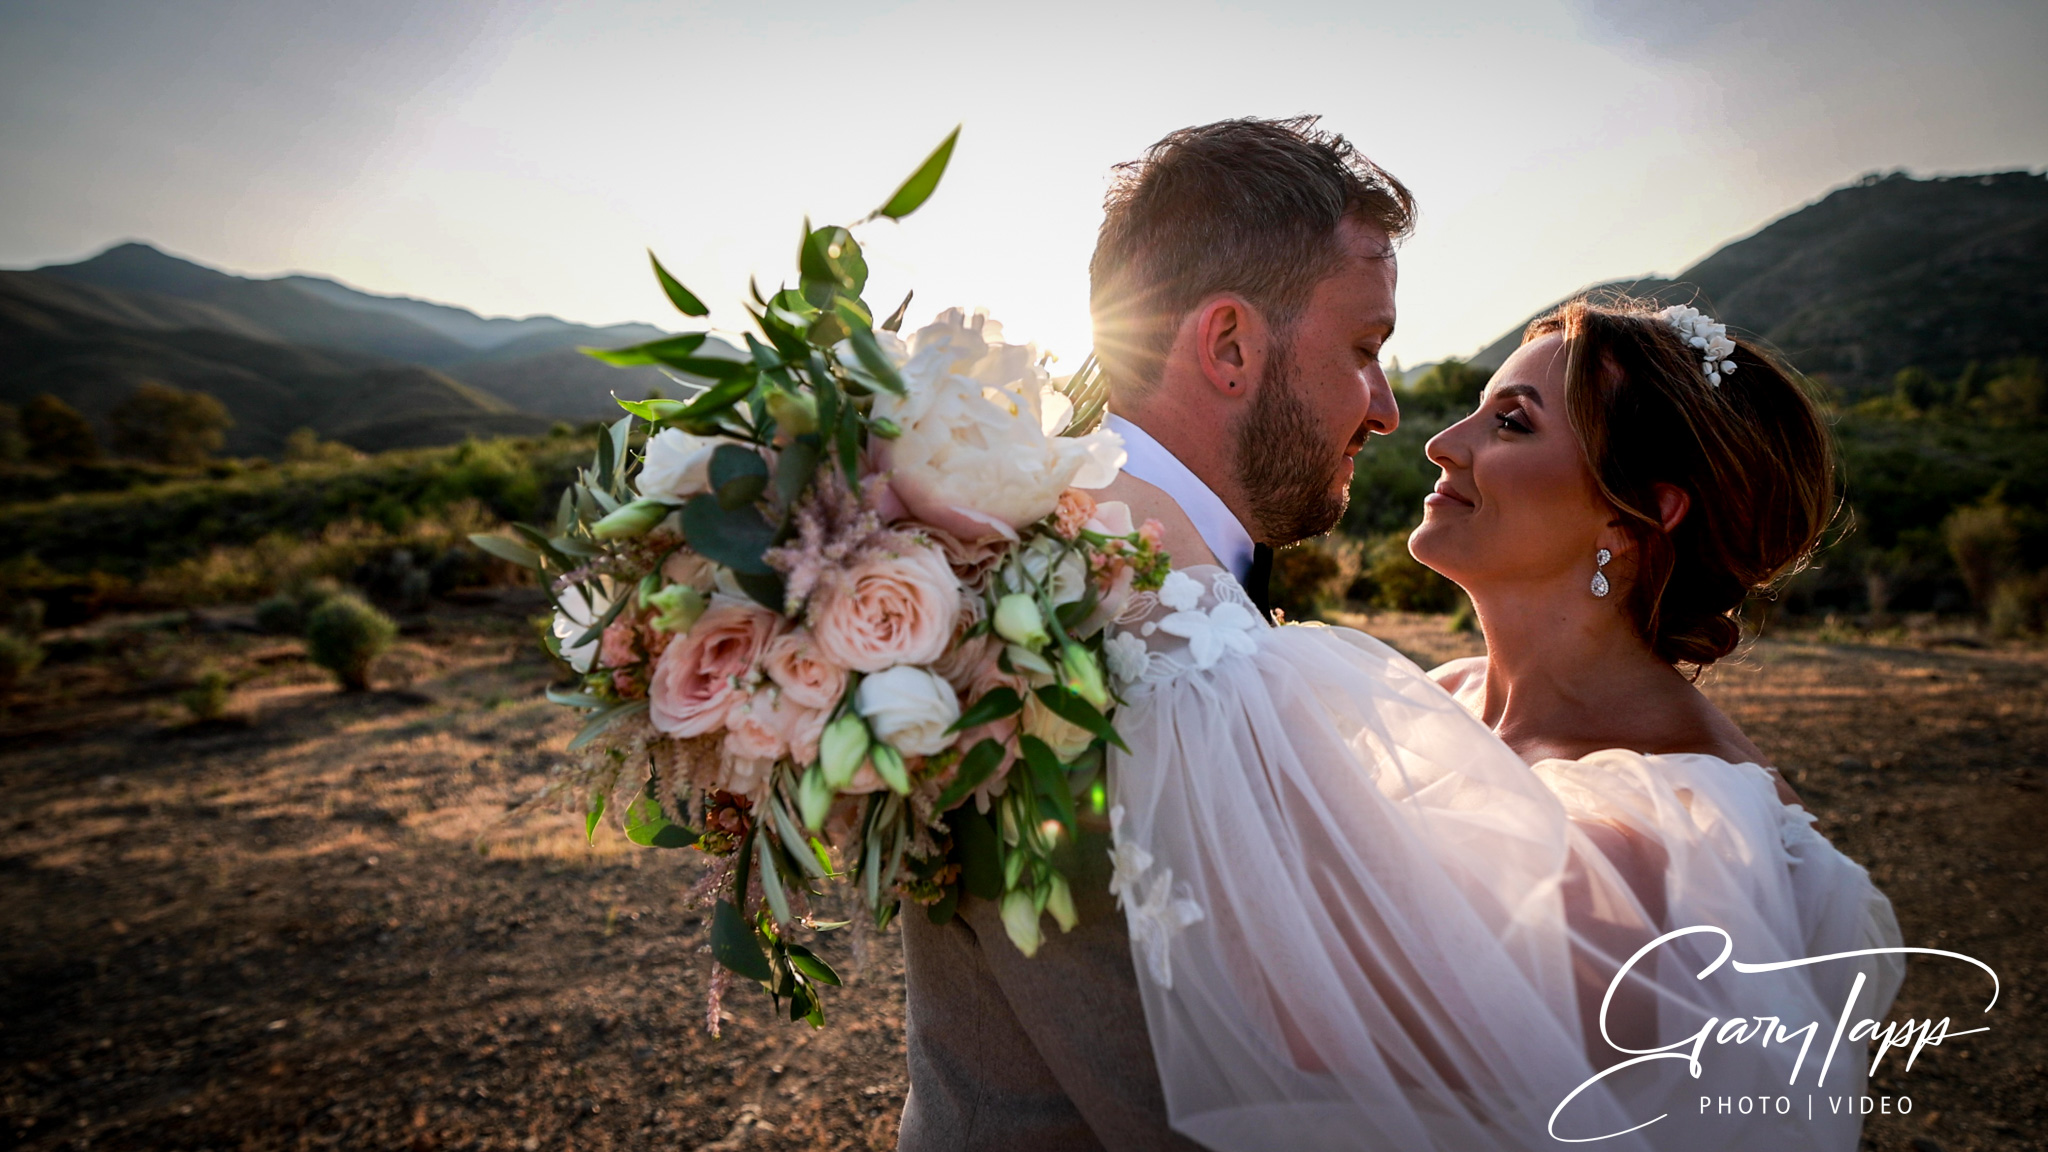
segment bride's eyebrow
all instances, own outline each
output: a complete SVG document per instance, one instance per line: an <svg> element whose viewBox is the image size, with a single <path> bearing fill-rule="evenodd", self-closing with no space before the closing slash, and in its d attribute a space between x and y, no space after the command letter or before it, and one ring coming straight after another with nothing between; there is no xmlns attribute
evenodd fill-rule
<svg viewBox="0 0 2048 1152"><path fill-rule="evenodd" d="M1543 399L1538 389L1528 384L1509 384L1491 390L1491 398L1496 399L1507 397L1516 397L1530 399L1538 409L1544 407Z"/></svg>

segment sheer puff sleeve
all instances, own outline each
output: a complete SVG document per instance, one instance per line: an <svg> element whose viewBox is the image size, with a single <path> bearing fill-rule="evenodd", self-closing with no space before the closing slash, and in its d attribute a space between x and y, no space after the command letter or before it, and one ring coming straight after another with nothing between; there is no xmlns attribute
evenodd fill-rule
<svg viewBox="0 0 2048 1152"><path fill-rule="evenodd" d="M1601 1137L1599 1149L1686 1147L1672 1118L1629 1133L1702 1086L1683 1061L1657 1061L1601 1078L1609 1063L1581 1005L1607 984L1633 947L1661 933L1670 911L1659 879L1673 828L1621 829L1590 804L1569 811L1547 775L1533 771L1407 658L1360 632L1316 626L1267 627L1227 573L1204 567L1174 574L1153 602L1132 605L1109 648L1125 702L1116 722L1130 750L1111 760L1116 892L1125 911L1151 1040L1173 1126L1212 1149L1556 1149L1558 1138ZM1694 1014L1728 1008L1688 970L1698 959L1689 953L1641 968L1633 998L1658 1042L1697 1025ZM1785 1069L1741 1070L1725 1065L1741 1084ZM1788 940L1763 947L1774 954L1805 944Z"/></svg>

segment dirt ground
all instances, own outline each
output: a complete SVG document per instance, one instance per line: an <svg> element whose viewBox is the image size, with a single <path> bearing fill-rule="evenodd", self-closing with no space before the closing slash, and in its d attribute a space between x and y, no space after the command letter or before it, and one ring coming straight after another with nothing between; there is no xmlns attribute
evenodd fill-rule
<svg viewBox="0 0 2048 1152"><path fill-rule="evenodd" d="M686 893L703 868L696 852L640 850L603 831L589 847L573 813L504 822L559 758L574 722L538 696L551 671L532 645L531 605L515 598L447 607L409 625L368 694L337 694L292 641L236 630L237 614L103 622L52 644L53 657L0 723L0 1148L215 1149L891 1148L905 1088L899 952L893 935L864 942L838 931L816 945L854 981L828 998L826 1030L776 1020L752 989L734 990L722 1040L706 1035L704 921ZM1998 970L2004 992L1988 1017L1982 975L1956 962L1916 961L1892 1018L1939 1016L1991 1031L1928 1049L1909 1073L1895 1055L1873 1091L1912 1096L1912 1115L1872 1117L1865 1147L1914 1151L2048 1148L2048 1042L2037 1035L2048 847L2048 654L2038 649L1830 636L1762 643L1707 688L1774 755L1838 845L1867 865L1895 902L1908 942L1976 955ZM1377 616L1367 626L1425 661L1477 650L1433 618ZM208 665L239 679L226 720L191 724L176 694Z"/></svg>

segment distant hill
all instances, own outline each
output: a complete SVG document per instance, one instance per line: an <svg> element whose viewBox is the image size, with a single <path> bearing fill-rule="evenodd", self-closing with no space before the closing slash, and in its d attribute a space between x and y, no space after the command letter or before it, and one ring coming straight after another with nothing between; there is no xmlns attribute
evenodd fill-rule
<svg viewBox="0 0 2048 1152"><path fill-rule="evenodd" d="M263 280L231 275L139 243L125 243L82 262L0 274L0 401L18 403L46 390L90 413L104 413L147 378L216 395L236 419L225 449L231 454L272 455L298 426L368 449L443 443L470 435L534 433L558 419L579 422L616 415L612 396L640 398L656 387L675 395L682 390L654 368L613 369L576 352L579 346L617 347L665 335L650 325L586 326L551 317L487 318L451 305L362 292L330 279L302 275ZM707 350L738 356L737 350L721 346Z"/></svg>
<svg viewBox="0 0 2048 1152"><path fill-rule="evenodd" d="M1915 365L1946 378L1973 361L1985 363L2021 356L2048 357L2048 174L2006 173L1919 179L1895 173L1844 187L1723 248L1669 280L1650 278L1609 284L1667 300L1696 301L1732 326L1766 339L1806 372L1826 377L1852 399L1883 389L1898 370ZM1473 357L1474 364L1495 368L1520 343L1520 325Z"/></svg>

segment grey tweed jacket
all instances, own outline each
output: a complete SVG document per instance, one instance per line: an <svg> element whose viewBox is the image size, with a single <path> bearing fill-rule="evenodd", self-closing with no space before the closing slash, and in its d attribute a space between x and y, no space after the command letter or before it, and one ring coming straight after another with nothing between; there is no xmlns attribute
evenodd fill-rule
<svg viewBox="0 0 2048 1152"><path fill-rule="evenodd" d="M1170 1130L1140 1000L1125 922L1106 889L1110 873L1108 829L1085 821L1079 835L1059 861L1073 888L1080 925L1065 935L1046 919L1047 939L1034 958L1023 957L1006 937L995 903L966 896L947 925L933 925L922 908L906 905L902 925L907 991L907 1038L910 1088L902 1116L898 1152L1080 1152L1084 1150L1197 1152L1200 1146Z"/></svg>

